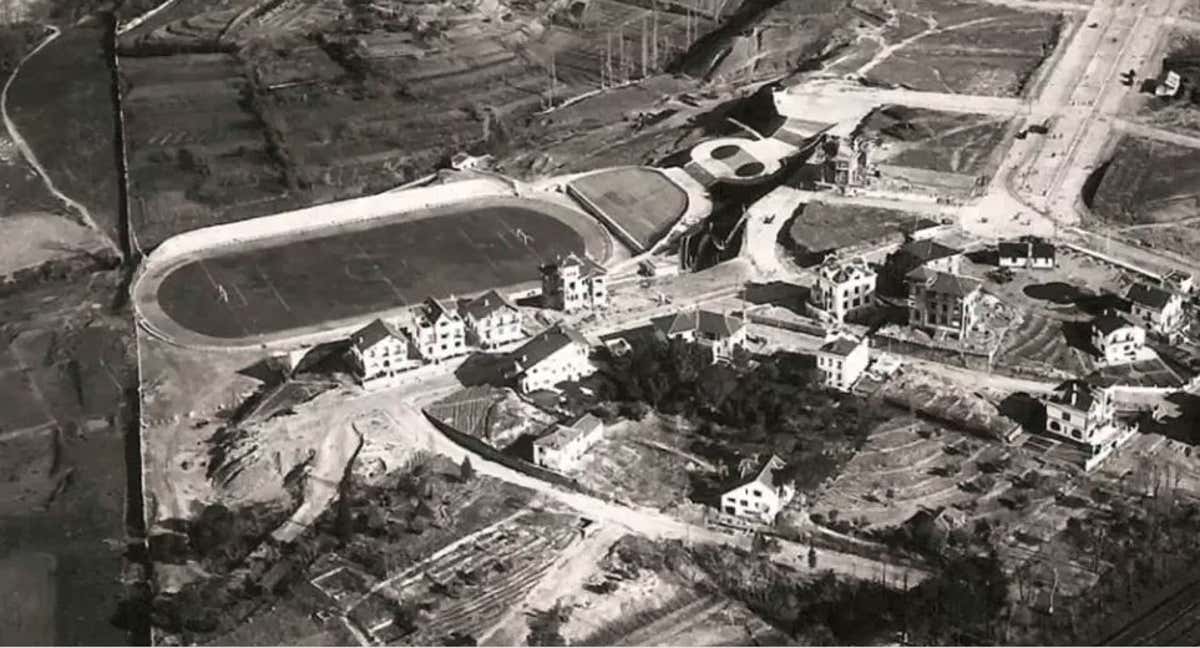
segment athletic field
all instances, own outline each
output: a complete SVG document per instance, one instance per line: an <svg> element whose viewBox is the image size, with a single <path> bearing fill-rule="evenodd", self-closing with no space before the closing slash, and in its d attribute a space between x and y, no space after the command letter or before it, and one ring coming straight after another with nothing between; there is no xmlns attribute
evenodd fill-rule
<svg viewBox="0 0 1200 648"><path fill-rule="evenodd" d="M657 170L638 167L624 167L591 174L572 181L571 186L611 219L622 227L644 248L648 249L682 217L688 206L687 193Z"/></svg>
<svg viewBox="0 0 1200 648"><path fill-rule="evenodd" d="M604 262L611 250L607 232L590 217L551 203L514 199L489 199L432 209L415 216L406 213L404 221L379 224L365 228L332 230L328 235L288 241L277 241L190 262L166 274L156 292L161 309L179 325L206 336L229 339L266 334L360 316L419 302L427 297L464 296L491 288L502 288L538 279L538 266L565 252L586 252Z"/></svg>

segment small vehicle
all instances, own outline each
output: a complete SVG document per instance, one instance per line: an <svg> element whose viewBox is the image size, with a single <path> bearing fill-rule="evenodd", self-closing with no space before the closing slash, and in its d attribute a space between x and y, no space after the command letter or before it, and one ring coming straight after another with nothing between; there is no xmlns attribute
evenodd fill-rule
<svg viewBox="0 0 1200 648"><path fill-rule="evenodd" d="M1096 22L1092 22L1087 25L1088 28L1092 28L1093 29L1098 27L1100 23Z"/></svg>

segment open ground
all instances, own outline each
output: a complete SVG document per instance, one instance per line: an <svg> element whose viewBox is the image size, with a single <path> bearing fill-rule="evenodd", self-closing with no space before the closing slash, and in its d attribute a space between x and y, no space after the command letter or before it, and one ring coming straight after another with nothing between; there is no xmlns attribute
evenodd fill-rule
<svg viewBox="0 0 1200 648"><path fill-rule="evenodd" d="M682 217L688 206L688 197L685 191L676 185L657 169L629 167L597 172L572 181L568 185L595 208L631 235L642 247L647 249Z"/></svg>
<svg viewBox="0 0 1200 648"><path fill-rule="evenodd" d="M403 222L316 233L300 240L264 242L242 250L193 261L167 272L154 296L166 316L184 328L213 338L248 337L349 319L420 302L427 297L465 296L491 288L504 288L538 279L538 267L567 252L588 253L602 263L608 259L611 245L604 229L585 215L549 202L495 198L402 215Z"/></svg>

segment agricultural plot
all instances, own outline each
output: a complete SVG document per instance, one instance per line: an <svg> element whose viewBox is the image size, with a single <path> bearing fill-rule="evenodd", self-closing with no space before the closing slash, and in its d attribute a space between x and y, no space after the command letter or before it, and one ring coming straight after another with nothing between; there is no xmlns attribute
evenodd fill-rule
<svg viewBox="0 0 1200 648"><path fill-rule="evenodd" d="M863 128L883 140L882 145L875 149L874 160L889 164L973 176L990 174L996 165L993 160L1008 124L1007 120L988 115L949 113L895 106L889 106L873 113L866 121Z"/></svg>
<svg viewBox="0 0 1200 648"><path fill-rule="evenodd" d="M0 596L0 628L4 629L0 636L7 645L50 645L56 643L55 627L57 595L56 578L57 565L54 555L45 553L31 554L15 552L0 560L0 581L5 584L4 592Z"/></svg>
<svg viewBox="0 0 1200 648"><path fill-rule="evenodd" d="M606 231L588 217L551 203L523 200L491 199L429 210L415 219L350 231L331 231L322 236L290 241L274 241L259 247L191 262L168 273L156 291L162 310L179 325L203 335L231 338L281 331L355 317L416 303L428 297L465 296L492 288L502 288L538 279L538 266L566 252L586 252L603 263L608 257Z"/></svg>
<svg viewBox="0 0 1200 648"><path fill-rule="evenodd" d="M116 242L120 240L114 140L116 129L111 92L111 75L104 50L104 32L100 28L66 28L62 35L26 62L9 89L7 108L12 119L60 191L84 205L104 234Z"/></svg>
<svg viewBox="0 0 1200 648"><path fill-rule="evenodd" d="M1121 365L1102 367L1089 377L1103 384L1115 384L1139 387L1182 389L1187 381L1168 365L1160 359L1155 359Z"/></svg>
<svg viewBox="0 0 1200 648"><path fill-rule="evenodd" d="M590 489L639 505L662 508L688 501L693 491L692 478L716 474L716 467L686 450L687 428L655 416L648 416L642 421L624 420L607 427L603 439L588 452L573 476Z"/></svg>
<svg viewBox="0 0 1200 648"><path fill-rule="evenodd" d="M49 422L50 418L31 379L22 371L13 369L0 372L0 399L6 404L0 415L0 430L7 431L25 429Z"/></svg>
<svg viewBox="0 0 1200 648"><path fill-rule="evenodd" d="M1107 223L1115 225L1135 225L1169 223L1196 216L1200 201L1200 149L1191 148L1124 135L1118 143L1112 157L1096 171L1096 176L1089 180L1090 193L1085 190L1085 199L1093 212Z"/></svg>
<svg viewBox="0 0 1200 648"><path fill-rule="evenodd" d="M570 187L588 203L631 235L642 247L648 249L682 217L688 206L688 194L659 171L650 168L628 167L594 173L570 182Z"/></svg>
<svg viewBox="0 0 1200 648"><path fill-rule="evenodd" d="M995 363L998 367L1011 368L1019 372L1062 377L1087 375L1096 366L1087 342L1085 322L1065 322L1032 312L1025 312L1017 325L1007 332L995 357Z"/></svg>
<svg viewBox="0 0 1200 648"><path fill-rule="evenodd" d="M920 38L905 45L868 73L870 80L926 91L993 96L1021 96L1034 73L1056 45L1062 22L1061 16L1048 13L1020 12L1009 9L991 8L983 10L984 16L977 10L971 10L959 16L940 11L935 14L940 28L958 25L945 31Z"/></svg>
<svg viewBox="0 0 1200 648"><path fill-rule="evenodd" d="M574 516L546 513L521 515L489 527L452 549L375 585L367 595L354 599L347 607L350 618L373 637L389 644L398 641L416 645L439 645L455 634L476 637L499 620L539 582L559 554L579 536ZM423 609L409 628L398 627L394 621L401 602L415 603Z"/></svg>

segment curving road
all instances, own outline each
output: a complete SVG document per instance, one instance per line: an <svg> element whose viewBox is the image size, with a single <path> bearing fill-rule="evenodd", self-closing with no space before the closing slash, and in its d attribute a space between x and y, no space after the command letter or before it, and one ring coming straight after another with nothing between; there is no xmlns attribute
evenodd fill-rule
<svg viewBox="0 0 1200 648"><path fill-rule="evenodd" d="M65 194L58 189L28 143L20 133L10 116L7 107L7 101L9 89L25 63L61 35L61 30L54 26L49 26L50 34L19 61L0 92L0 113L9 136L17 146L25 159L41 178L49 191L78 215L85 225L99 234L101 239L107 246L120 255L120 250L104 231L97 226L92 216L86 207Z"/></svg>

